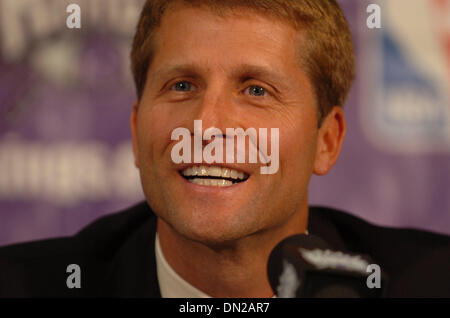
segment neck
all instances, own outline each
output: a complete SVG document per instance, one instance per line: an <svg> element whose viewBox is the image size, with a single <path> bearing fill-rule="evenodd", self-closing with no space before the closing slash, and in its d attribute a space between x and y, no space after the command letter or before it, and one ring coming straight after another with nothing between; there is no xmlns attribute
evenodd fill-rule
<svg viewBox="0 0 450 318"><path fill-rule="evenodd" d="M158 217L158 231L162 251L168 263L183 279L203 292L213 297L221 297L266 298L274 295L269 283L267 275L267 261L272 250L280 241L291 235L303 233L307 230L308 206L296 213L280 226L259 232L242 238L224 246L210 246L189 239L181 235L162 219Z"/></svg>

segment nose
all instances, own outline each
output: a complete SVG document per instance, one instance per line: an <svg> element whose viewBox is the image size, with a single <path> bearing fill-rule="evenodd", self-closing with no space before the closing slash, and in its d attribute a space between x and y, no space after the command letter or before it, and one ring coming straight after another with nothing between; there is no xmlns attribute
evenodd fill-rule
<svg viewBox="0 0 450 318"><path fill-rule="evenodd" d="M194 107L193 116L192 120L190 124L192 127L191 131L194 132L193 127L194 120L201 120L203 131L212 127L220 129L225 135L226 128L233 127L232 122L232 114L233 102L232 93L224 81L217 81L207 87L198 102Z"/></svg>

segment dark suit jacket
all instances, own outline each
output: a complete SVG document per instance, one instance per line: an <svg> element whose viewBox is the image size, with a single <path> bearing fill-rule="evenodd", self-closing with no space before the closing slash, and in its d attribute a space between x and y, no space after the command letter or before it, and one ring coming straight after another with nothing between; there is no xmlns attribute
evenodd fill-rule
<svg viewBox="0 0 450 318"><path fill-rule="evenodd" d="M91 297L95 296L118 297L160 297L156 271L155 250L156 216L146 203L142 203L125 211L101 218L85 228L73 237L53 239L10 246L0 248L0 297ZM328 208L318 207L310 207L308 232L322 238L334 248L346 251L370 255L374 261L390 276L388 297L450 297L450 237L417 230L395 229L375 226L348 214ZM68 264L78 264L81 269L81 289L69 289L66 284L66 280L69 275L66 271Z"/></svg>

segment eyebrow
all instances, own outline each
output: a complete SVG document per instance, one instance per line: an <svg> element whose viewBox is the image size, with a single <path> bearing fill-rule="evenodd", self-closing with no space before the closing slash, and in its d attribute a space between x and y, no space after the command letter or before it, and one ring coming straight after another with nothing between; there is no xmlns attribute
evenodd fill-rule
<svg viewBox="0 0 450 318"><path fill-rule="evenodd" d="M250 78L256 78L256 79L260 78L269 82L274 85L274 89L278 90L276 86L281 87L286 87L285 83L289 79L280 72L269 67L258 65L247 64L243 64L233 69L231 73L233 77L240 78L238 79L244 80Z"/></svg>
<svg viewBox="0 0 450 318"><path fill-rule="evenodd" d="M150 73L149 82L151 82L155 81L159 78L182 73L185 74L198 75L198 72L196 70L196 66L193 64L171 64L163 66L155 71Z"/></svg>
<svg viewBox="0 0 450 318"><path fill-rule="evenodd" d="M250 64L242 64L232 68L230 73L233 78L237 78L243 80L250 78L260 78L266 80L270 83L283 87L284 86L284 82L288 80L285 76L276 70L266 66ZM199 69L201 68L194 64L186 63L188 64L169 64L158 69L151 73L149 80L151 82L155 81L159 78L179 74L184 74L190 76L199 76Z"/></svg>

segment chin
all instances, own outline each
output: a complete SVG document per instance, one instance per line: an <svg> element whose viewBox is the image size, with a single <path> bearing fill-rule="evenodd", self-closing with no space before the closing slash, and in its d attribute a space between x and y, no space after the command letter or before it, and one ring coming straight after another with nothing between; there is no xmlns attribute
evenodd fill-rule
<svg viewBox="0 0 450 318"><path fill-rule="evenodd" d="M208 246L215 247L231 245L238 240L250 235L256 231L254 224L256 222L251 222L248 218L244 219L237 211L233 212L229 210L223 209L212 211L209 209L191 209L190 211L184 210L177 215L165 221L178 233L190 240L198 242ZM241 213L246 210L241 209L240 212Z"/></svg>

